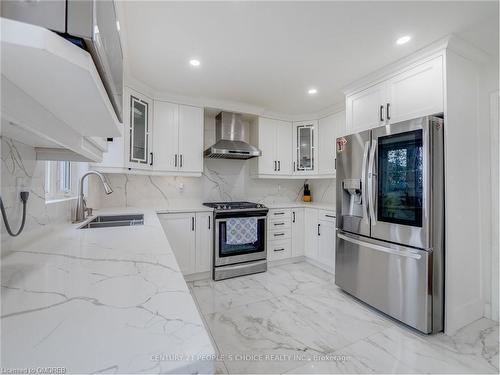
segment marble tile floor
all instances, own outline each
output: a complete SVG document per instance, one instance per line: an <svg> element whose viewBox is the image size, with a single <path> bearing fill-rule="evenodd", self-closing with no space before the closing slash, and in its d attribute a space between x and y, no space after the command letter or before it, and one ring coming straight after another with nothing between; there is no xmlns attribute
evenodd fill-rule
<svg viewBox="0 0 500 375"><path fill-rule="evenodd" d="M217 373L452 373L499 373L499 324L484 318L474 322L451 337L441 334L426 336L404 326L347 295L335 286L332 275L306 262L297 262L268 268L268 272L216 282L209 280L195 281L188 284L219 354L219 360L216 366Z"/></svg>

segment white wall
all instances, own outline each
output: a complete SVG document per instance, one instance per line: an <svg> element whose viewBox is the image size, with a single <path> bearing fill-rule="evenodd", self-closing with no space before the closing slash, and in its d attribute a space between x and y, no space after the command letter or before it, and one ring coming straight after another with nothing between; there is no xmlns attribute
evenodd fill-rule
<svg viewBox="0 0 500 375"><path fill-rule="evenodd" d="M36 160L34 148L1 136L1 158L2 162L1 171L1 195L12 231L17 231L21 222L22 214L22 203L19 197L20 190L26 190L30 192L27 204L27 218L24 230L18 237L10 237L2 223L1 228L1 247L2 257L21 246L25 241L34 240L55 225L69 222L71 215L71 206L72 202L68 201L56 203L46 204L45 199L45 162Z"/></svg>

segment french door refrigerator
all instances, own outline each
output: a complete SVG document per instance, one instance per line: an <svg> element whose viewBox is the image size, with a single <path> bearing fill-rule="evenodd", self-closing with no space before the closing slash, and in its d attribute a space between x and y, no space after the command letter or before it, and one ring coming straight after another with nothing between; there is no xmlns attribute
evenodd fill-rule
<svg viewBox="0 0 500 375"><path fill-rule="evenodd" d="M338 138L336 146L337 165L336 192L336 207L337 213L335 283L343 290L381 311L424 333L443 331L444 309L444 173L443 150L443 119L433 116L428 116L385 126Z"/></svg>

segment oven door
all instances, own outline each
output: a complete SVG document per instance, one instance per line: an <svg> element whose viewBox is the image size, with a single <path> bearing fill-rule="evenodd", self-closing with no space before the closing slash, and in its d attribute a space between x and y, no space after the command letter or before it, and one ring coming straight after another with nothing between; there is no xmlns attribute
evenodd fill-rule
<svg viewBox="0 0 500 375"><path fill-rule="evenodd" d="M215 216L215 237L214 252L215 266L220 266L257 260L266 259L267 252L266 243L266 221L267 214L247 212L245 213L226 213L220 216Z"/></svg>
<svg viewBox="0 0 500 375"><path fill-rule="evenodd" d="M430 201L429 197L431 184L430 177L430 121L425 117L373 129L368 166L368 202L371 226L371 237L382 240L423 249L430 249L429 231L430 221Z"/></svg>

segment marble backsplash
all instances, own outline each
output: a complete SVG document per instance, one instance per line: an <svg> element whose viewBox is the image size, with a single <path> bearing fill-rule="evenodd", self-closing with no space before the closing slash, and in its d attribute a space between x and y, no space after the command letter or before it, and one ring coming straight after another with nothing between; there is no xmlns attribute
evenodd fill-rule
<svg viewBox="0 0 500 375"><path fill-rule="evenodd" d="M301 200L304 180L276 179L257 179L250 177L249 169L251 164L247 161L216 159L204 159L204 171L201 178L183 177L149 176L126 174L111 174L107 175L114 192L106 196L100 183L97 179L90 179L88 206L96 208L122 207L126 206L161 209L187 206L208 201L229 201L246 200L263 203L280 203ZM315 202L331 203L335 202L335 179L308 180Z"/></svg>
<svg viewBox="0 0 500 375"><path fill-rule="evenodd" d="M0 191L10 225L13 231L17 231L20 225L22 217L22 203L19 196L21 190L29 191L30 195L27 204L27 214L25 227L22 233L17 237L9 237L4 224L1 225L1 241L2 255L11 250L16 244L24 241L32 234L48 230L53 225L70 222L71 214L71 201L66 201L46 204L45 197L45 171L46 161L37 161L34 148L5 137L1 137L1 176Z"/></svg>

